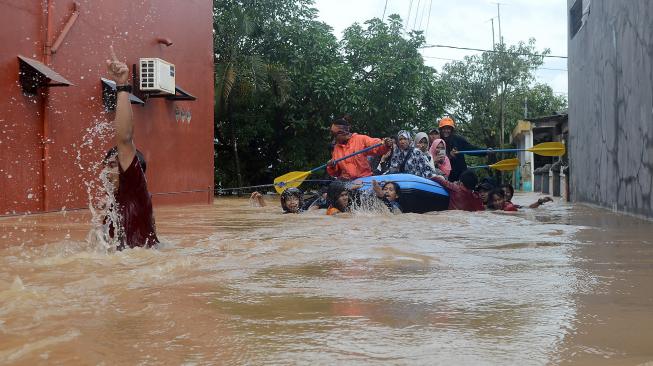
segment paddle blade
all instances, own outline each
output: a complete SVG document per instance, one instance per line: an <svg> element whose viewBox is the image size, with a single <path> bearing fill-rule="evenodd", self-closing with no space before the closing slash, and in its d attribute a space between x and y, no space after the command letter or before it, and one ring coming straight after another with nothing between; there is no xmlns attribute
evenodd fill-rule
<svg viewBox="0 0 653 366"><path fill-rule="evenodd" d="M502 160L496 163L489 166L490 168L495 169L501 171L512 171L519 167L519 159L515 158L511 159L508 159Z"/></svg>
<svg viewBox="0 0 653 366"><path fill-rule="evenodd" d="M563 156L566 152L566 148L564 144L560 142L544 142L546 143L541 143L531 148L526 150L532 152L541 156Z"/></svg>
<svg viewBox="0 0 653 366"><path fill-rule="evenodd" d="M280 194L288 188L294 187L295 188L299 187L302 183L311 173L307 171L305 172L296 171L294 172L290 172L278 177L274 181L274 186L276 191Z"/></svg>

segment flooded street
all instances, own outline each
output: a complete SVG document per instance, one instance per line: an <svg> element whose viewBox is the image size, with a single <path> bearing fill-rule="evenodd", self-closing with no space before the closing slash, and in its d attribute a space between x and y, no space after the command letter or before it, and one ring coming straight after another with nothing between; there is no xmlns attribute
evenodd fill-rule
<svg viewBox="0 0 653 366"><path fill-rule="evenodd" d="M250 207L248 199L219 199L212 206L164 207L155 211L159 236L165 244L161 250L129 250L113 254L102 253L87 245L89 212L81 211L0 219L0 364L149 364L409 364L538 365L561 364L602 365L651 365L653 358L653 223L590 208L556 202L515 214L450 211L429 214L377 215L362 213L347 217L326 217L322 212L283 216L276 200L263 208ZM530 203L538 198L534 195L516 195L515 203Z"/></svg>

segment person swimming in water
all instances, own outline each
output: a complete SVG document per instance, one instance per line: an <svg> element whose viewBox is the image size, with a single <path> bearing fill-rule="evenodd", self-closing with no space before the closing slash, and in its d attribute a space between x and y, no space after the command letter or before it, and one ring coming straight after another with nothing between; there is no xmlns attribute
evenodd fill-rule
<svg viewBox="0 0 653 366"><path fill-rule="evenodd" d="M507 183L501 186L505 196L506 205L511 205L518 209L524 206L517 205L512 203L512 199L514 195L514 189L511 184ZM528 208L537 208L543 204L548 202L552 202L554 200L550 197L546 196L537 200L537 201L529 205Z"/></svg>
<svg viewBox="0 0 653 366"><path fill-rule="evenodd" d="M283 213L295 213L295 214L304 212L306 209L304 205L304 193L297 188L292 187L283 191L283 192L280 196L280 203ZM256 206L261 207L265 207L266 203L263 196L260 192L253 192L250 197L250 201Z"/></svg>
<svg viewBox="0 0 653 366"><path fill-rule="evenodd" d="M505 197L504 191L500 189L493 189L488 195L488 204L487 206L488 210L492 210L509 211L515 212L519 210L515 206L511 204L507 204Z"/></svg>

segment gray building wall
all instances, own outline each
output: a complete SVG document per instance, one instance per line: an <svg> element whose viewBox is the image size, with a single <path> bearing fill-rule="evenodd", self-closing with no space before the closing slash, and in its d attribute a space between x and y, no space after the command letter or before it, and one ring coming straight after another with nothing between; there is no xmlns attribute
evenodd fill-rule
<svg viewBox="0 0 653 366"><path fill-rule="evenodd" d="M570 187L573 201L592 203L618 210L653 218L653 0L583 0L583 7L590 12L584 15L584 25L576 35L568 42L570 153L571 180ZM576 0L568 0L568 10L572 7Z"/></svg>

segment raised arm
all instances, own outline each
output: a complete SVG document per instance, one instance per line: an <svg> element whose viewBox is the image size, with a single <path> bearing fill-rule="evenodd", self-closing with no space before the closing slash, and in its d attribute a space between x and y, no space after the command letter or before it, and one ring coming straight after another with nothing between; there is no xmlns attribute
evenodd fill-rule
<svg viewBox="0 0 653 366"><path fill-rule="evenodd" d="M129 92L118 90L117 96L114 125L115 133L115 141L118 152L118 159L122 170L126 170L130 165L133 160L136 153L136 149L133 140L133 118L131 104L129 98ZM113 46L111 46L111 60L106 61L109 77L115 82L117 87L127 85L129 80L129 67L124 63L119 61L114 51Z"/></svg>

